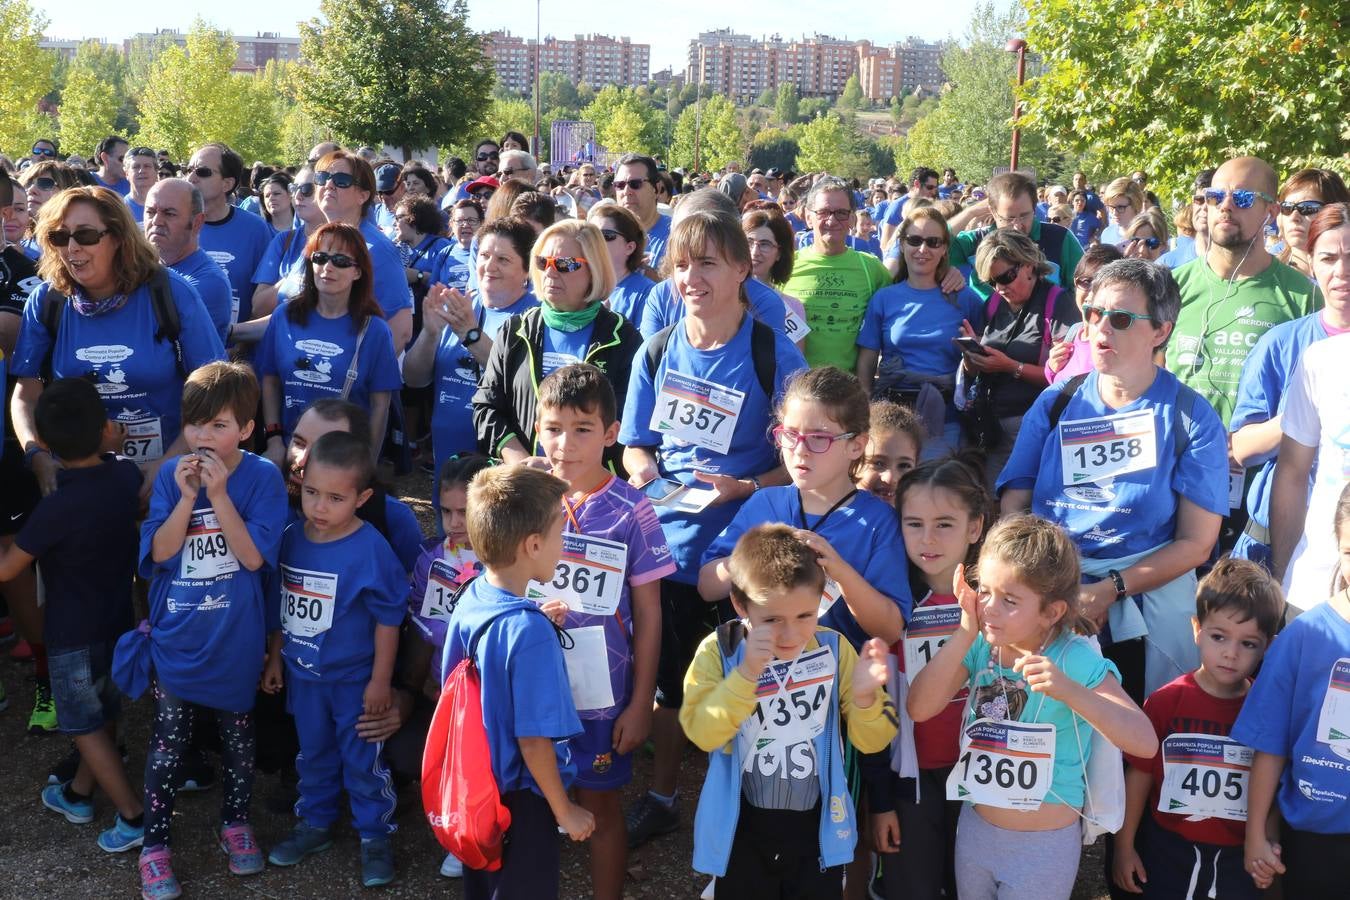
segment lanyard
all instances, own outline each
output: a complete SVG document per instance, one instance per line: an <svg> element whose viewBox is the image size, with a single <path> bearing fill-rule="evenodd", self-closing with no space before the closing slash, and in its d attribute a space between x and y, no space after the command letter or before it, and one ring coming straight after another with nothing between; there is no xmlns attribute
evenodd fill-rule
<svg viewBox="0 0 1350 900"><path fill-rule="evenodd" d="M584 534L578 520L577 515L582 506L592 497L602 492L608 487L615 476L611 474L598 486L585 494L580 500L575 507L570 504L565 496L562 499L565 514L571 526L572 532L580 535Z"/></svg>
<svg viewBox="0 0 1350 900"><path fill-rule="evenodd" d="M848 503L857 493L856 488L842 497L827 510L816 522L814 526L807 525L801 492L798 489L799 514L800 528L818 533L830 516L836 511Z"/></svg>

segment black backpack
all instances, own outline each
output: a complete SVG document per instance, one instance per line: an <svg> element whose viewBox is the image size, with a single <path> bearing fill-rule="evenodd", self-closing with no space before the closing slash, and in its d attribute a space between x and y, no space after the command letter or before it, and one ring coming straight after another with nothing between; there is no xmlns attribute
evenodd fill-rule
<svg viewBox="0 0 1350 900"><path fill-rule="evenodd" d="M772 328L757 320L752 320L751 345L752 362L757 379L771 406L775 392L776 356L775 334ZM676 328L681 324L677 322L659 331L647 342L645 357L647 373L654 380L661 360L665 355Z"/></svg>
<svg viewBox="0 0 1350 900"><path fill-rule="evenodd" d="M152 307L156 323L155 341L167 341L172 344L180 378L185 380L187 376L180 339L181 323L177 307L174 301L167 271L163 266L157 266L149 279ZM50 345L40 369L40 377L46 384L52 381L52 356L55 350L62 314L69 298L52 288L44 295L40 318L50 338Z"/></svg>

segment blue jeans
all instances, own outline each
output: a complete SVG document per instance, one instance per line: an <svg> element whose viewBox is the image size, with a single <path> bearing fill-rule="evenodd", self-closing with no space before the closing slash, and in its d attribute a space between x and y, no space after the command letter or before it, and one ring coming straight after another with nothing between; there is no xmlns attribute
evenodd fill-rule
<svg viewBox="0 0 1350 900"><path fill-rule="evenodd" d="M110 674L114 642L102 642L85 647L47 651L52 693L56 706L59 731L64 734L74 736L94 733L119 717L121 704L120 694L113 683Z"/></svg>

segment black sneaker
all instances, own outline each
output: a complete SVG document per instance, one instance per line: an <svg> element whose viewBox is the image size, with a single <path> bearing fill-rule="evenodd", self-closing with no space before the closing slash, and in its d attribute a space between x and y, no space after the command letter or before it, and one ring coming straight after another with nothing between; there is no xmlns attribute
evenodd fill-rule
<svg viewBox="0 0 1350 900"><path fill-rule="evenodd" d="M73 780L76 774L81 759L79 751L72 745L68 753L49 770L47 782L50 785L63 785Z"/></svg>
<svg viewBox="0 0 1350 900"><path fill-rule="evenodd" d="M679 826L678 800L669 807L652 797L649 793L644 793L629 809L626 814L626 821L629 849L636 849L655 837L675 831Z"/></svg>

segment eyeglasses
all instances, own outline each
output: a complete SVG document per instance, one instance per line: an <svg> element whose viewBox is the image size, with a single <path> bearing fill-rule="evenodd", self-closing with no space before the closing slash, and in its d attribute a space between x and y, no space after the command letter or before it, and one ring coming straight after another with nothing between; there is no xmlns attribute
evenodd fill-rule
<svg viewBox="0 0 1350 900"><path fill-rule="evenodd" d="M626 188L633 191L638 191L646 184L650 183L648 179L640 178L629 178L631 179L621 180L616 179L613 183L613 187L616 191Z"/></svg>
<svg viewBox="0 0 1350 900"><path fill-rule="evenodd" d="M54 190L57 186L56 180L50 177L43 176L34 179L28 186L35 187L41 190Z"/></svg>
<svg viewBox="0 0 1350 900"><path fill-rule="evenodd" d="M1022 267L1020 264L1007 269L999 275L990 277L990 282L995 285L1002 286L1007 286L1013 283L1017 278L1020 273Z"/></svg>
<svg viewBox="0 0 1350 900"><path fill-rule="evenodd" d="M194 174L199 178L204 179L213 177L216 173L216 171L206 166L199 166L194 168L190 168L185 174Z"/></svg>
<svg viewBox="0 0 1350 900"><path fill-rule="evenodd" d="M607 243L619 240L623 235L619 232L612 229L602 228L601 231L602 235Z"/></svg>
<svg viewBox="0 0 1350 900"><path fill-rule="evenodd" d="M1133 205L1130 201L1122 204L1107 204L1109 209L1110 209L1118 214L1124 211L1132 208Z"/></svg>
<svg viewBox="0 0 1350 900"><path fill-rule="evenodd" d="M505 168L496 173L496 177L500 180L504 180L511 177L516 173L523 173L529 170L521 166L521 168Z"/></svg>
<svg viewBox="0 0 1350 900"><path fill-rule="evenodd" d="M321 187L326 185L331 182L335 188L344 189L352 187L355 183L354 176L347 173L322 171L315 173L314 178L315 183Z"/></svg>
<svg viewBox="0 0 1350 900"><path fill-rule="evenodd" d="M452 218L451 225L455 227L466 226L476 228L479 226L480 220L476 217L462 217L460 218Z"/></svg>
<svg viewBox="0 0 1350 900"><path fill-rule="evenodd" d="M39 147L35 146L30 150L30 155L54 157L56 156L56 152L53 148L45 147Z"/></svg>
<svg viewBox="0 0 1350 900"><path fill-rule="evenodd" d="M826 209L812 210L811 212L822 221L831 220L838 222L843 222L853 215L853 210L846 208L838 209Z"/></svg>
<svg viewBox="0 0 1350 900"><path fill-rule="evenodd" d="M1161 239L1154 237L1143 238L1139 237L1132 237L1127 239L1126 244L1143 243L1146 248L1150 250L1156 250L1161 244Z"/></svg>
<svg viewBox="0 0 1350 900"><path fill-rule="evenodd" d="M388 197L393 195L397 193L398 189L396 188L391 190L385 191L376 191L377 196L382 197Z"/></svg>
<svg viewBox="0 0 1350 900"><path fill-rule="evenodd" d="M1063 223L1067 218L1063 216L1051 216L1049 220L1052 224L1059 224Z"/></svg>
<svg viewBox="0 0 1350 900"><path fill-rule="evenodd" d="M492 152L481 152L476 155L476 161L481 162L499 158L499 152L494 151Z"/></svg>
<svg viewBox="0 0 1350 900"><path fill-rule="evenodd" d="M945 239L931 236L927 237L923 237L916 235L908 235L904 237L904 242L908 247L917 248L924 245L931 249L938 249L945 245Z"/></svg>
<svg viewBox="0 0 1350 900"><path fill-rule="evenodd" d="M1227 197L1231 196L1234 206L1239 209L1250 209L1258 197L1271 203L1275 199L1265 192L1246 189L1235 189L1229 190L1209 188L1203 192L1208 205L1217 207L1222 205Z"/></svg>
<svg viewBox="0 0 1350 900"><path fill-rule="evenodd" d="M297 197L306 198L312 197L315 193L316 187L314 183L310 182L294 184L290 185L290 192Z"/></svg>
<svg viewBox="0 0 1350 900"><path fill-rule="evenodd" d="M852 439L857 436L857 432L848 432L837 434L831 434L827 432L800 432L780 426L774 427L771 433L774 443L779 448L785 450L794 450L804 442L807 450L813 454L822 454L828 452L836 441Z"/></svg>
<svg viewBox="0 0 1350 900"><path fill-rule="evenodd" d="M1325 206L1324 202L1313 200L1304 200L1306 201L1294 202L1283 201L1278 204L1283 215L1289 215L1295 212L1306 218L1310 218L1314 216Z"/></svg>
<svg viewBox="0 0 1350 900"><path fill-rule="evenodd" d="M73 230L59 229L52 230L48 234L48 240L54 247L63 248L67 246L72 239L81 246L95 246L109 233L108 229L98 229L88 226L83 226Z"/></svg>
<svg viewBox="0 0 1350 900"><path fill-rule="evenodd" d="M316 267L328 264L340 269L354 268L357 264L355 259L345 254L316 251L310 257L311 264Z"/></svg>
<svg viewBox="0 0 1350 900"><path fill-rule="evenodd" d="M1091 290L1093 283L1093 279L1090 277L1075 278L1073 283L1078 290L1085 293Z"/></svg>
<svg viewBox="0 0 1350 900"><path fill-rule="evenodd" d="M1192 199L1193 205L1197 206L1201 206L1205 205L1206 201L1205 195L1203 193L1194 195Z"/></svg>
<svg viewBox="0 0 1350 900"><path fill-rule="evenodd" d="M1034 217L1034 210L1011 216L1002 216L994 215L993 218L997 227L1008 227L1014 224L1018 223L1031 221Z"/></svg>
<svg viewBox="0 0 1350 900"><path fill-rule="evenodd" d="M542 271L552 268L559 273L568 274L581 269L584 265L588 265L588 261L582 257L568 257L536 256L534 260L536 268Z"/></svg>
<svg viewBox="0 0 1350 900"><path fill-rule="evenodd" d="M1088 305L1084 305L1082 309L1084 321L1091 325L1097 325L1104 317L1114 331L1127 331L1136 320L1151 322L1155 321L1151 316L1132 313L1125 310L1113 309L1109 310L1103 307Z"/></svg>

